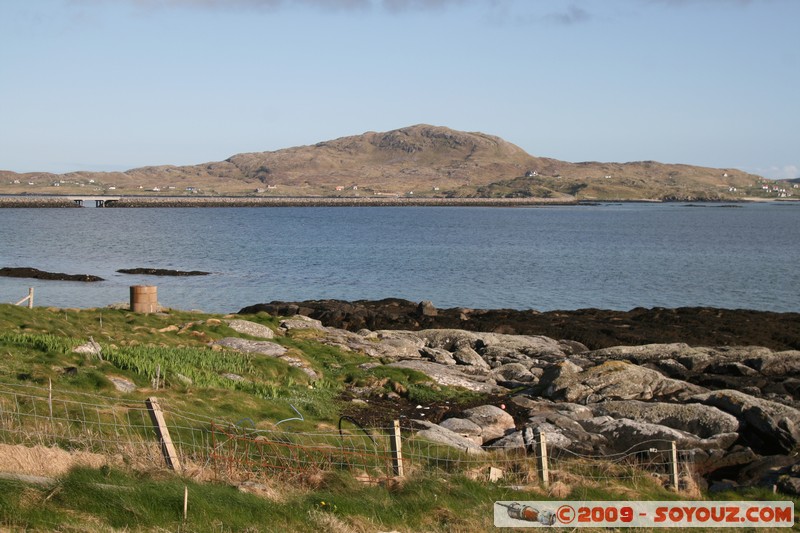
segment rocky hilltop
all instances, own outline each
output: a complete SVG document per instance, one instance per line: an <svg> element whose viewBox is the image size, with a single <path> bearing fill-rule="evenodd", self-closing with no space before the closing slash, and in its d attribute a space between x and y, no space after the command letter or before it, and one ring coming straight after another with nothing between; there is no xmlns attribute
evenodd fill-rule
<svg viewBox="0 0 800 533"><path fill-rule="evenodd" d="M136 168L125 172L75 172L64 174L0 172L0 192L8 194L95 194L307 196L369 196L503 198L599 199L704 200L733 199L765 195L763 178L733 169L720 169L653 162L610 163L592 162L572 163L528 154L519 147L498 137L477 132L466 132L430 125L417 125L386 132L371 132L303 146L265 152L237 154L223 161L189 166L160 166Z"/></svg>

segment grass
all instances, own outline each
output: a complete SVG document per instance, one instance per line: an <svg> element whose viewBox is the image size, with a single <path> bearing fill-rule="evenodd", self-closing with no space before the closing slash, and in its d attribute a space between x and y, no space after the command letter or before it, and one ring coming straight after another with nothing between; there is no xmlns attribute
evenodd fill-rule
<svg viewBox="0 0 800 533"><path fill-rule="evenodd" d="M261 487L272 497L259 497L219 483L199 483L178 477L159 474L137 474L116 470L95 470L78 468L50 485L40 486L9 480L0 480L0 527L23 530L102 531L192 531L196 532L243 531L255 532L288 531L485 531L493 528L493 502L499 500L520 500L541 499L543 495L475 481L465 478L418 477L401 485L379 486L361 484L351 476L340 473L330 474L319 480L319 487L301 488L285 485ZM185 489L188 494L188 513L184 521L183 508Z"/></svg>
<svg viewBox="0 0 800 533"><path fill-rule="evenodd" d="M337 399L351 386L378 394L397 392L415 404L475 402L481 395L435 384L425 375L414 370L381 366L364 369L362 365L375 359L322 344L314 331L297 331L273 340L288 349L288 355L305 361L321 378L312 382L305 373L280 359L209 348L211 342L229 336L248 337L230 329L223 316L178 311L149 315L111 309L73 310L0 306L0 386L35 385L46 391L50 382L60 399L92 392L92 402L109 402L96 416L110 420L130 405L139 406L153 394L173 413L188 413L217 420L252 440L281 425L287 445L300 441L299 433L328 432L330 447L342 441L334 430L345 406ZM76 468L44 485L0 478L0 530L121 531L357 531L485 531L493 528L493 501L502 500L573 499L577 500L656 499L686 498L668 491L647 476L626 480L593 482L597 469L590 464L562 470L559 492L551 494L528 482L533 479L530 457L503 458L508 482L525 481L526 490L485 482L485 475L471 477L502 460L494 454L478 460L455 450L408 439L403 451L407 454L407 477L403 482L361 483L359 469L310 467L301 472L266 476L249 472L263 483L251 494L237 490L203 465L189 477L149 467ZM71 350L91 337L102 346L101 357L76 353ZM48 410L46 394L36 402L15 397L16 409ZM65 422L55 443L67 448L83 449L69 438L69 422ZM110 378L123 377L136 383L137 391L118 392ZM0 440L9 445L20 436L2 425L7 421L0 416ZM776 499L778 495L756 492L743 495L722 495L729 499ZM262 313L245 318L277 329L278 319ZM183 520L183 490L189 493L188 516ZM39 441L33 433L20 439L28 446ZM313 460L325 457L325 447L308 454ZM95 443L102 441L100 428L92 437ZM245 446L247 441L233 441L228 446ZM360 435L359 429L345 426L344 430ZM163 378L154 391L154 377ZM283 459L292 460L289 446ZM146 427L138 437L148 439ZM0 415L5 407L0 397Z"/></svg>

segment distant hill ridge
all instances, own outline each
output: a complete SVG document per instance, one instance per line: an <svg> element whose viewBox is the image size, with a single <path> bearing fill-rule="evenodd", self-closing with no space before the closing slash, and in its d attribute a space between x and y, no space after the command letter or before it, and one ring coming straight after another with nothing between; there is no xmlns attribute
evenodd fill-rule
<svg viewBox="0 0 800 533"><path fill-rule="evenodd" d="M443 127L422 124L385 132L370 132L302 146L264 152L237 154L223 161L187 166L154 166L137 168L122 172L75 172L64 174L0 172L0 193L53 193L111 191L117 194L185 194L291 196L359 196L380 195L472 197L516 197L577 198L586 200L665 199L699 200L708 199L736 199L752 191L759 191L763 178L734 169L721 169L647 161L626 163L581 162L573 163L530 155L519 147L498 137L477 132L462 132Z"/></svg>

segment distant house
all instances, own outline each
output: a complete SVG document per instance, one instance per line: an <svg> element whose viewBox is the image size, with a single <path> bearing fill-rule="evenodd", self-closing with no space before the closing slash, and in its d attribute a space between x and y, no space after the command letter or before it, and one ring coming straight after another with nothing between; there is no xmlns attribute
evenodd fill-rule
<svg viewBox="0 0 800 533"><path fill-rule="evenodd" d="M276 189L277 187L277 185L267 185L267 189Z"/></svg>
<svg viewBox="0 0 800 533"><path fill-rule="evenodd" d="M344 186L336 186L335 189L337 191L342 191L344 190Z"/></svg>
<svg viewBox="0 0 800 533"><path fill-rule="evenodd" d="M108 190L116 190L116 187L114 186L110 186L109 185Z"/></svg>

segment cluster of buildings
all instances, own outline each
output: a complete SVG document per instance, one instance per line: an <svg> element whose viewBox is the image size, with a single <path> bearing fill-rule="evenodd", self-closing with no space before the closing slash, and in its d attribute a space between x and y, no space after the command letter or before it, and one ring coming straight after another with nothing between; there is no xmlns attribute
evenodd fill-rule
<svg viewBox="0 0 800 533"><path fill-rule="evenodd" d="M765 184L760 188L768 193L778 195L776 196L780 198L784 198L793 196L793 192L779 185L773 185ZM798 185L794 183L793 188L797 190Z"/></svg>

